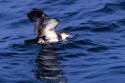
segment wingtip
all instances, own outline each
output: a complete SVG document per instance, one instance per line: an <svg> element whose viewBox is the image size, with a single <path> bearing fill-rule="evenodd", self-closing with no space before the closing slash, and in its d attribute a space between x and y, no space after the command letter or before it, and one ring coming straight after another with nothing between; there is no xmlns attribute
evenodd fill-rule
<svg viewBox="0 0 125 83"><path fill-rule="evenodd" d="M54 19L59 23L57 24L61 23L59 19L55 18Z"/></svg>
<svg viewBox="0 0 125 83"><path fill-rule="evenodd" d="M42 10L35 8L31 9L27 14L27 16L31 22L34 22L38 19L43 16L43 15L48 17Z"/></svg>

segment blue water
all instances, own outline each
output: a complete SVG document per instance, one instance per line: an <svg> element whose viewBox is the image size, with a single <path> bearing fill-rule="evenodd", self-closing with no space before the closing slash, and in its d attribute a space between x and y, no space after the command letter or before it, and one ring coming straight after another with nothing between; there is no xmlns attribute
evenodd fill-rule
<svg viewBox="0 0 125 83"><path fill-rule="evenodd" d="M0 83L125 83L125 0L0 0ZM64 29L75 37L66 42L53 45L54 51L43 51L43 46L36 44L24 44L24 40L35 38L36 36L34 32L34 26L28 19L26 15L32 8L38 8L44 11L49 17L58 18L62 23L57 27L56 31L58 32Z"/></svg>

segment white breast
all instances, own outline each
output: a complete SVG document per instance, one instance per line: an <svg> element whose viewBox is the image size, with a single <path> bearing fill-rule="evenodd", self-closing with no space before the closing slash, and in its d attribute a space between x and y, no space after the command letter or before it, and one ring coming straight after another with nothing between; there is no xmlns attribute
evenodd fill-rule
<svg viewBox="0 0 125 83"><path fill-rule="evenodd" d="M58 37L56 31L55 33L55 28L59 23L59 22L55 20L57 19L50 19L48 22L48 23L45 28L43 32L43 35L45 35L47 40L47 42L51 43L56 42L58 42Z"/></svg>

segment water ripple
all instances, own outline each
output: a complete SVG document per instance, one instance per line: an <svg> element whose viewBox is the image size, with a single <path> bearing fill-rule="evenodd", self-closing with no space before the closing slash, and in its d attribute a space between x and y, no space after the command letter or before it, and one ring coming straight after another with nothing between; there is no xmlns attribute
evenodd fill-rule
<svg viewBox="0 0 125 83"><path fill-rule="evenodd" d="M28 1L21 0L15 1L5 0L1 0L0 3L1 10L0 13L0 19L1 17L0 24L1 27L0 32L0 44L1 42L0 51L0 64L1 62L0 68L1 72L0 73L0 82L4 82L7 83L12 82L23 83L21 82L28 83L69 83L77 83L75 82L84 83L125 83L125 68L124 63L125 59L124 55L125 55L124 49L125 51L125 29L124 31L125 25L125 1L123 0L76 0L71 0L65 1L67 0L54 1L50 0ZM63 29L73 35L73 38L71 38L67 41L62 43L60 42L53 45L53 51L44 50L44 45L34 44L25 44L23 40L32 39L36 37L36 36L33 30L33 24L31 24L26 16L27 12L33 8L38 8L42 10L49 16L52 18L57 18L62 22L57 28L57 33Z"/></svg>

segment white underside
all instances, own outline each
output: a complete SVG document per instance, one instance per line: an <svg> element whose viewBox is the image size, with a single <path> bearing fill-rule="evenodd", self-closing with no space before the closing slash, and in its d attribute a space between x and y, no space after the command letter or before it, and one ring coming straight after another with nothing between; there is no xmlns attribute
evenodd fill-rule
<svg viewBox="0 0 125 83"><path fill-rule="evenodd" d="M48 33L50 32L46 33L50 35L47 35L47 39L49 40L45 41L41 38L39 39L38 43L42 44L45 43L55 43L59 42L59 39L57 35L55 35L52 33ZM64 41L68 41L66 39L72 36L69 35L71 34L63 33L61 35L60 33L61 39L60 40Z"/></svg>
<svg viewBox="0 0 125 83"><path fill-rule="evenodd" d="M55 30L55 28L58 24L60 22L58 22L54 19L50 19L48 22L48 23L44 29L44 31L42 33L43 37L44 35L46 39L46 41L41 38L38 40L38 43L54 43L59 42L59 39L57 34ZM64 42L66 38L69 37L69 34L65 33L60 33L60 35L62 39L61 38L62 42L64 39Z"/></svg>

